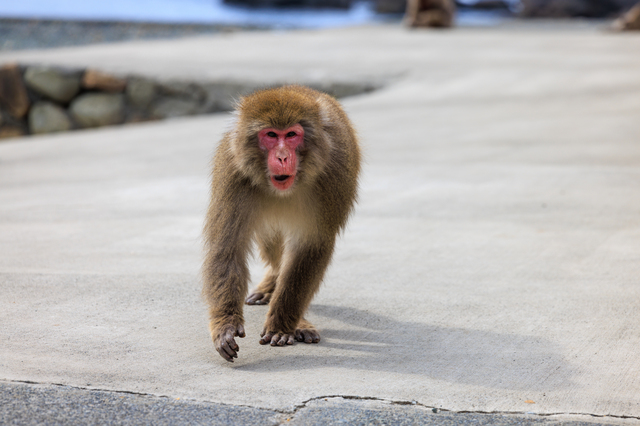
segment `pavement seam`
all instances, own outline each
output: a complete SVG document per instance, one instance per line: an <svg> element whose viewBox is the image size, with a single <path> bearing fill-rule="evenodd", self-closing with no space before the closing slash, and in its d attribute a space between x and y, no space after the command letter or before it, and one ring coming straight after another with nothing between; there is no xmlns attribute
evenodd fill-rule
<svg viewBox="0 0 640 426"><path fill-rule="evenodd" d="M568 416L582 416L603 419L627 419L640 420L640 416L615 415L611 414L603 415L588 413L566 412L544 413L540 413L521 411L501 411L463 410L459 411L427 405L414 400L409 401L405 400L394 400L376 397L365 396L333 394L313 397L294 405L292 410L258 407L241 404L231 404L220 402L194 399L180 398L181 401L186 402L218 404L227 406L259 409L289 416L289 417L278 424L282 425L293 419L300 410L304 408L311 402L324 399L337 398L348 400L374 401L386 403L391 405L408 406L418 406L430 410L436 414L442 412L456 414L465 414L510 415L522 415L543 417L547 418L551 417ZM46 382L36 382L28 380L22 380L0 379L1 382L26 384L33 385L46 385L88 391L107 392L134 395L151 398L164 398L173 400L176 397L134 391L84 387L85 386L69 385L60 383Z"/></svg>
<svg viewBox="0 0 640 426"><path fill-rule="evenodd" d="M95 388L83 386L63 384L64 383L44 382L36 382L28 380L22 380L0 379L1 382L12 383L17 383L35 385L45 385L50 386L63 387L72 389L81 390L103 392L107 392L127 394L146 397L161 398L166 398L173 399L173 397L167 395L163 395L153 394L141 392L122 390L105 389L101 388ZM233 405L231 404L225 404L228 405Z"/></svg>

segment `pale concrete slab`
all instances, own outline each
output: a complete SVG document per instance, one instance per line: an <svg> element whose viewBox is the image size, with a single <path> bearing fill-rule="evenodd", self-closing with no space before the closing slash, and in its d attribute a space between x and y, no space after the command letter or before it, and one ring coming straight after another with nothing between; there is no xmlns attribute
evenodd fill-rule
<svg viewBox="0 0 640 426"><path fill-rule="evenodd" d="M208 162L217 141L228 125L228 114L37 137L0 143L0 379L62 384L93 389L121 390L286 411L325 396L347 396L409 402L456 411L606 416L598 420L640 422L640 155L640 36L589 30L469 29L439 32L410 31L390 26L317 31L236 34L192 39L2 54L0 60L92 66L115 72L148 74L157 78L244 79L266 82L371 79L388 81L384 90L343 101L361 135L366 157L359 207L340 243L322 288L311 308L310 317L323 331L321 344L273 348L257 344L265 307L246 307L247 331L237 363L227 364L214 351L208 336L198 274L201 257L200 231L207 201ZM252 263L254 282L260 278L261 265Z"/></svg>

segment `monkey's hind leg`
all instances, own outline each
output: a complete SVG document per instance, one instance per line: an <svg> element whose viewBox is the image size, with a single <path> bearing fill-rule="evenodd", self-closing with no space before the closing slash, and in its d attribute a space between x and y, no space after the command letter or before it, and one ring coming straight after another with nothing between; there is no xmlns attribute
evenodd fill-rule
<svg viewBox="0 0 640 426"><path fill-rule="evenodd" d="M262 281L249 295L244 302L249 305L264 305L268 304L274 291L279 273L283 249L283 240L282 235L278 234L268 237L262 236L258 236L257 241L262 259L267 264L268 269Z"/></svg>
<svg viewBox="0 0 640 426"><path fill-rule="evenodd" d="M246 297L245 303L249 305L264 305L268 304L275 288L277 277L277 273L270 267L260 284Z"/></svg>
<svg viewBox="0 0 640 426"><path fill-rule="evenodd" d="M319 341L319 333L303 316L319 286L332 255L335 239L331 238L323 240L311 242L304 245L299 245L283 266L271 302L259 343L274 346L292 345L297 340L311 338L311 343Z"/></svg>
<svg viewBox="0 0 640 426"><path fill-rule="evenodd" d="M299 322L296 329L294 333L296 340L300 342L311 343L318 343L320 340L320 334L318 330L309 322L303 317Z"/></svg>

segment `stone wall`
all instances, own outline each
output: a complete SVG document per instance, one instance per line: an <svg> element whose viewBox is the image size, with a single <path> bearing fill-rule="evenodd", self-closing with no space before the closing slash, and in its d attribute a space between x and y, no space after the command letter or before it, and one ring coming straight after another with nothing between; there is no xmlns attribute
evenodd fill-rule
<svg viewBox="0 0 640 426"><path fill-rule="evenodd" d="M13 64L0 67L0 138L66 131L70 130L162 119L174 117L229 111L239 97L262 87L258 83L226 81L198 83L181 81L161 82L138 76L119 77L91 69L75 70L34 65L24 66ZM310 84L310 86L338 97L350 96L375 90L377 85L368 83L335 83Z"/></svg>

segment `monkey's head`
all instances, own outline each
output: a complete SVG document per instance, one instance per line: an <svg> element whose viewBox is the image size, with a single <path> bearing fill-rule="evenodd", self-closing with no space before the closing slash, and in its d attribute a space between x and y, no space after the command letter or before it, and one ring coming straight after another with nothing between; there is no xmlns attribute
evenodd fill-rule
<svg viewBox="0 0 640 426"><path fill-rule="evenodd" d="M298 86L286 86L256 92L242 99L238 106L238 119L232 149L241 173L250 178L254 185L266 188L271 192L280 195L290 194L298 187L310 184L317 178L325 166L329 155L328 135L322 129L322 114L320 102L309 89Z"/></svg>

